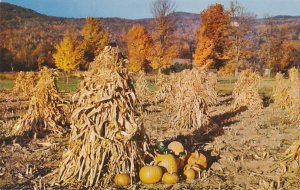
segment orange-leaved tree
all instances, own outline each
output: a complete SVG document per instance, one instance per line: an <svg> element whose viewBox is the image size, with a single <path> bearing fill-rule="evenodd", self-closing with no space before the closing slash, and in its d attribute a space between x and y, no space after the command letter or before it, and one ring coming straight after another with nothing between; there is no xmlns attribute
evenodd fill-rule
<svg viewBox="0 0 300 190"><path fill-rule="evenodd" d="M157 41L153 41L152 46L150 52L150 56L149 58L151 67L156 70L157 69L163 69L168 68L174 59L175 58L179 55L179 46L175 43L166 43L166 39L165 42L163 45L159 42Z"/></svg>
<svg viewBox="0 0 300 190"><path fill-rule="evenodd" d="M147 59L149 55L149 51L151 43L151 38L144 26L133 26L129 31L127 35L127 43L129 62L128 68L130 71L137 72L141 70L142 70L147 63Z"/></svg>
<svg viewBox="0 0 300 190"><path fill-rule="evenodd" d="M212 67L217 68L221 67L228 58L226 54L227 48L229 44L230 17L228 12L224 9L223 5L219 4L209 6L207 10L202 11L200 17L201 21L201 24L197 33L197 43L196 50L193 56L198 66L202 69L206 69Z"/></svg>
<svg viewBox="0 0 300 190"><path fill-rule="evenodd" d="M154 0L151 9L151 11L154 17L154 27L155 29L153 33L153 39L149 58L151 67L154 69L158 69L167 68L171 63L179 54L179 47L176 42L173 35L171 35L172 27L175 23L171 19L170 15L174 12L175 4L170 1L172 0Z"/></svg>

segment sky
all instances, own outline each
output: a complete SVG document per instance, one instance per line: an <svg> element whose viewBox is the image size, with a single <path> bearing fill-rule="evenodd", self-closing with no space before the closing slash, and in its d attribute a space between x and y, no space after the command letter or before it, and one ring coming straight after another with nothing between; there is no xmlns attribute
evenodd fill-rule
<svg viewBox="0 0 300 190"><path fill-rule="evenodd" d="M40 13L52 16L82 18L89 16L96 17L119 17L133 19L144 18L148 18L152 17L150 9L152 0L0 0L0 2L6 2L28 8L32 9ZM250 12L255 13L258 17L269 16L283 15L300 16L300 0L239 0L238 2L244 6ZM227 8L231 0L170 0L176 4L176 11L195 13L199 13L209 5L216 3L223 3Z"/></svg>

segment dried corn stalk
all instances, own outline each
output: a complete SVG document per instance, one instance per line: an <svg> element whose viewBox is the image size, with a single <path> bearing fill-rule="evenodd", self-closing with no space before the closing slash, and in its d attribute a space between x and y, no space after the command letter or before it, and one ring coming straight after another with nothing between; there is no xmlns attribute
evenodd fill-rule
<svg viewBox="0 0 300 190"><path fill-rule="evenodd" d="M192 131L200 128L205 125L209 124L209 117L207 111L207 104L205 99L203 95L205 94L204 86L201 80L199 80L198 71L185 71L176 77L177 79L174 89L177 89L175 93L175 90L173 96L174 97L173 102L175 114L171 120L171 125L177 132L181 133L188 133Z"/></svg>
<svg viewBox="0 0 300 190"><path fill-rule="evenodd" d="M274 102L275 106L276 106L282 109L286 109L288 106L288 95L289 85L286 84L288 84L288 80L285 80L283 74L281 73L277 73L275 79L276 79L275 84L273 89L272 98Z"/></svg>
<svg viewBox="0 0 300 190"><path fill-rule="evenodd" d="M286 157L286 159L290 159L288 160L293 161L297 159L300 159L300 141L297 141L295 142L287 149L285 153Z"/></svg>
<svg viewBox="0 0 300 190"><path fill-rule="evenodd" d="M245 70L241 72L237 82L236 83L234 87L233 94L233 109L236 109L244 106L251 110L255 110L262 109L263 105L262 104L262 100L258 92L259 88L260 77L256 73L252 72L249 70Z"/></svg>
<svg viewBox="0 0 300 190"><path fill-rule="evenodd" d="M172 84L174 79L169 76L165 75L161 73L159 73L157 77L156 84L156 85L158 88L158 89L155 94L155 101L154 101L156 104L162 102L166 101L169 96L170 96L170 92L172 91Z"/></svg>
<svg viewBox="0 0 300 190"><path fill-rule="evenodd" d="M191 74L192 74L196 81L198 86L197 88L198 92L205 100L207 104L207 105L212 106L217 104L218 102L218 97L216 88L217 82L217 77L215 74L209 75L201 71L195 69L194 71L193 69Z"/></svg>
<svg viewBox="0 0 300 190"><path fill-rule="evenodd" d="M150 90L148 86L147 79L146 81L145 73L140 71L137 77L136 83L136 87L135 89L138 100L142 103L147 102L151 102L153 98L153 94Z"/></svg>
<svg viewBox="0 0 300 190"><path fill-rule="evenodd" d="M39 72L39 80L33 91L32 97L30 101L28 110L24 116L17 122L12 131L12 135L36 134L39 136L43 136L49 133L63 134L64 130L63 126L65 125L65 121L63 105L63 101L60 97L56 85L56 80L54 71L50 69L44 68Z"/></svg>
<svg viewBox="0 0 300 190"><path fill-rule="evenodd" d="M283 78L283 75L278 73L276 76L276 83L273 90L272 98L276 107L282 109L287 110L292 120L299 120L300 110L300 82L299 73L297 69L293 68L289 70L289 79L287 80Z"/></svg>
<svg viewBox="0 0 300 190"><path fill-rule="evenodd" d="M68 150L64 155L58 173L57 180L62 184L68 184L73 183L87 187L107 187L112 181L114 175L122 172L130 174L132 180L136 176L138 169L143 163L144 156L145 154L142 145L145 141L142 127L137 122L135 115L135 93L127 72L124 66L125 62L118 54L118 49L109 47L106 47L103 52L99 55L91 65L86 77L81 84L80 90L73 98L76 103L76 109L73 111L71 119L72 127Z"/></svg>
<svg viewBox="0 0 300 190"><path fill-rule="evenodd" d="M297 69L293 68L289 70L289 88L288 92L289 102L288 100L290 107L289 105L288 110L290 114L292 120L300 120L300 81L299 72Z"/></svg>
<svg viewBox="0 0 300 190"><path fill-rule="evenodd" d="M22 71L18 73L15 82L15 84L13 88L13 94L17 94L18 95L27 97L31 97L34 91L33 91L35 86L37 83L37 79L36 75L32 72L22 72Z"/></svg>

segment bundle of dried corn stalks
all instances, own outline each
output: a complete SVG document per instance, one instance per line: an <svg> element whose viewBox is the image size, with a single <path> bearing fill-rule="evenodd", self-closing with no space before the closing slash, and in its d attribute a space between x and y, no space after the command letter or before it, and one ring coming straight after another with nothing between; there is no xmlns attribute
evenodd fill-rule
<svg viewBox="0 0 300 190"><path fill-rule="evenodd" d="M32 97L30 101L28 110L26 114L17 122L12 131L12 135L19 135L30 134L28 135L36 134L39 136L43 136L49 133L61 134L65 131L63 127L65 124L64 109L63 101L59 96L56 84L55 72L51 69L43 68L39 73L39 80L33 91Z"/></svg>
<svg viewBox="0 0 300 190"><path fill-rule="evenodd" d="M136 92L137 98L141 103L150 102L153 100L153 94L150 90L148 86L147 80L146 79L145 74L142 70L140 73L139 71L136 82L136 86L135 90Z"/></svg>
<svg viewBox="0 0 300 190"><path fill-rule="evenodd" d="M134 90L126 69L124 68L125 61L118 55L118 48L106 47L95 60L91 65L89 70L81 85L80 91L72 98L76 103L76 108L73 112L71 117L72 129L70 138L68 151L64 154L62 164L61 162L56 181L59 181L62 185L73 183L87 187L107 187L116 173L128 173L133 180L137 173L138 169L143 163L145 153L142 146L145 141L145 137L142 127L138 124L135 115L135 103L136 99Z"/></svg>
<svg viewBox="0 0 300 190"><path fill-rule="evenodd" d="M288 106L288 110L290 114L292 120L300 120L300 81L299 72L297 69L293 68L289 70L289 88L288 93L289 101L288 101L290 106Z"/></svg>
<svg viewBox="0 0 300 190"><path fill-rule="evenodd" d="M258 92L259 88L260 77L256 73L252 72L249 70L245 70L241 72L237 82L236 83L234 87L233 94L233 98L234 100L233 105L233 109L236 109L244 106L251 110L255 110L262 109L263 105L262 104L262 100Z"/></svg>
<svg viewBox="0 0 300 190"><path fill-rule="evenodd" d="M34 87L35 87L37 83L37 79L36 75L32 72L22 72L22 71L17 74L17 75L13 89L13 94L14 94L26 97L31 97L34 91Z"/></svg>
<svg viewBox="0 0 300 190"><path fill-rule="evenodd" d="M158 89L155 94L154 98L154 102L157 104L166 101L168 97L169 97L172 90L172 86L174 78L171 77L163 74L161 73L159 73L156 80L156 85Z"/></svg>
<svg viewBox="0 0 300 190"><path fill-rule="evenodd" d="M277 73L275 79L275 84L273 90L272 96L271 98L273 99L275 106L281 109L287 109L288 97L288 91L289 89L288 80L284 79L284 75L281 73Z"/></svg>
<svg viewBox="0 0 300 190"><path fill-rule="evenodd" d="M176 89L176 93L174 90L173 97L174 99L172 100L174 108L175 114L171 120L171 126L180 134L189 133L194 130L198 129L205 125L209 124L209 117L207 111L207 103L206 99L211 97L206 97L207 93L205 89L206 86L204 85L201 74L195 70L193 71L187 71L183 72L176 77L178 81L174 85L174 89Z"/></svg>
<svg viewBox="0 0 300 190"><path fill-rule="evenodd" d="M293 68L289 70L289 78L288 80L284 79L282 74L277 73L276 78L276 83L273 90L272 98L276 107L282 109L287 110L292 120L299 120L300 118L300 79L298 70L294 68Z"/></svg>
<svg viewBox="0 0 300 190"><path fill-rule="evenodd" d="M202 96L205 100L208 105L211 106L216 105L218 102L218 96L216 88L217 82L217 77L215 74L209 75L200 71L194 70L195 74L196 80L202 81L198 84L201 85L203 85L198 88L199 92L199 94L202 94Z"/></svg>

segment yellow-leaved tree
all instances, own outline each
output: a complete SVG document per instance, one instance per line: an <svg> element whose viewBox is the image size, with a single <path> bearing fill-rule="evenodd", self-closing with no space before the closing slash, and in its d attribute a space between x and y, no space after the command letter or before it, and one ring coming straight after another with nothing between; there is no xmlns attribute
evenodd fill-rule
<svg viewBox="0 0 300 190"><path fill-rule="evenodd" d="M66 72L71 72L69 71L77 70L79 67L80 61L81 61L83 57L83 53L82 49L77 46L76 41L70 34L66 34L60 43L55 46L56 51L53 55L54 62L56 66Z"/></svg>
<svg viewBox="0 0 300 190"><path fill-rule="evenodd" d="M147 59L149 55L149 50L151 43L151 38L144 26L133 26L129 31L127 35L127 43L128 51L129 63L128 68L130 71L137 72L143 69L143 68L147 63Z"/></svg>
<svg viewBox="0 0 300 190"><path fill-rule="evenodd" d="M88 17L84 26L81 32L81 33L83 37L83 41L81 45L81 47L84 51L84 63L86 64L94 60L94 59L104 48L108 43L109 36L107 31L102 27L100 20L92 17Z"/></svg>
<svg viewBox="0 0 300 190"><path fill-rule="evenodd" d="M53 55L53 58L56 66L61 69L65 71L70 71L78 69L79 63L80 60L82 56L82 52L76 45L76 41L68 34L67 34L60 43L55 46L56 51Z"/></svg>
<svg viewBox="0 0 300 190"><path fill-rule="evenodd" d="M210 6L200 14L201 22L197 35L197 45L196 50L193 56L198 66L202 69L207 69L211 67L218 68L224 65L225 61L228 59L227 50L229 46L230 17L228 12L224 9L223 5L219 4L215 4Z"/></svg>

